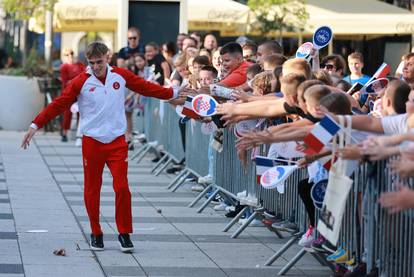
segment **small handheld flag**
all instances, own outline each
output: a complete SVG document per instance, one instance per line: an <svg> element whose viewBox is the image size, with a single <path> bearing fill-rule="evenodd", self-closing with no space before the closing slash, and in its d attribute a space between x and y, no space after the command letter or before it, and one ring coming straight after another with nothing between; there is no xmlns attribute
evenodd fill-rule
<svg viewBox="0 0 414 277"><path fill-rule="evenodd" d="M319 153L327 143L328 144L331 140L341 128L330 116L326 115L319 123L317 123L310 133L304 138L304 142L309 148L304 152L307 154L312 154Z"/></svg>
<svg viewBox="0 0 414 277"><path fill-rule="evenodd" d="M296 58L302 58L307 59L309 56L313 47L313 43L309 42L306 42L303 44L297 49L296 54Z"/></svg>
<svg viewBox="0 0 414 277"><path fill-rule="evenodd" d="M234 133L237 138L241 138L243 135L252 130L256 128L257 122L257 120L245 120L237 123L236 124L234 128Z"/></svg>
<svg viewBox="0 0 414 277"><path fill-rule="evenodd" d="M216 108L218 104L216 100L212 97L209 95L204 94L200 94L196 96L195 96L192 101L191 106L194 112L199 115L205 117L214 115L216 112Z"/></svg>
<svg viewBox="0 0 414 277"><path fill-rule="evenodd" d="M323 27L319 27L315 32L313 36L313 44L315 48L320 49L321 49L328 45L332 39L333 35L333 33L330 27L326 26L321 26Z"/></svg>
<svg viewBox="0 0 414 277"><path fill-rule="evenodd" d="M378 79L372 80L371 82L367 83L363 89L361 91L362 93L367 94L376 94L380 92L388 86L389 80L385 78L380 78Z"/></svg>
<svg viewBox="0 0 414 277"><path fill-rule="evenodd" d="M195 119L199 119L199 115L193 111L192 104L193 97L191 96L187 96L182 110L182 114L190 118Z"/></svg>
<svg viewBox="0 0 414 277"><path fill-rule="evenodd" d="M280 194L284 192L284 182L298 167L297 165L293 165L291 166L276 166L271 168L264 172L262 176L261 175L260 183L264 189L272 189L276 188Z"/></svg>

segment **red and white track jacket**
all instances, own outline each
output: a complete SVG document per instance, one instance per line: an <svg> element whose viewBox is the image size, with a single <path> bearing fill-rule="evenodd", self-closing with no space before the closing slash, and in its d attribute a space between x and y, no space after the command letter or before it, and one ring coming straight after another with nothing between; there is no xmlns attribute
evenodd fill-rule
<svg viewBox="0 0 414 277"><path fill-rule="evenodd" d="M165 88L153 83L147 81L127 70L120 68L108 66L106 78L104 84L92 74L92 70L88 67L86 71L75 77L63 91L60 97L57 98L39 113L39 114L33 121L32 127L36 128L40 128L55 117L63 112L71 106L74 102L78 101L80 116L80 126L82 134L93 138L103 143L109 143L121 135L125 134L126 128L126 124L125 109L124 105L126 88L146 96L168 100L176 97L179 92L169 88Z"/></svg>

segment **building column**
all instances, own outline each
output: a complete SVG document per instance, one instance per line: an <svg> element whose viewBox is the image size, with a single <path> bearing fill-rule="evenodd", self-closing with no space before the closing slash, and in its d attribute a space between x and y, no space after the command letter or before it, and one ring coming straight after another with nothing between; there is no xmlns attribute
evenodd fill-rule
<svg viewBox="0 0 414 277"><path fill-rule="evenodd" d="M127 46L127 35L128 25L129 5L129 1L127 0L118 0L118 11L117 32L117 36L116 43L115 43L113 51L116 52L121 48L125 46Z"/></svg>

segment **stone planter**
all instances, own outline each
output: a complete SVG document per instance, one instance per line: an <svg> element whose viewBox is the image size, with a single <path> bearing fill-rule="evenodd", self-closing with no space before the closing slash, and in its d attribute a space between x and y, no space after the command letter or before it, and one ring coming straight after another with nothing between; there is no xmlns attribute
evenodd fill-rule
<svg viewBox="0 0 414 277"><path fill-rule="evenodd" d="M29 78L21 76L14 76L0 75L0 127L4 130L14 130L16 131L27 130L31 122L37 114L42 109L44 102L44 95L40 93L39 87L36 78L29 79Z"/></svg>

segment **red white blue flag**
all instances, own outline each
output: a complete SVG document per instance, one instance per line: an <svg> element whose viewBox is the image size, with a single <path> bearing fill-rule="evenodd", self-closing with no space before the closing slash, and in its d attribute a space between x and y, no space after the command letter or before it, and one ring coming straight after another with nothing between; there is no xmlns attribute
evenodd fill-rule
<svg viewBox="0 0 414 277"><path fill-rule="evenodd" d="M268 158L263 156L257 156L255 157L256 167L257 183L260 184L260 179L264 172L273 167L278 165L287 164L286 162L283 162L277 159Z"/></svg>
<svg viewBox="0 0 414 277"><path fill-rule="evenodd" d="M318 153L322 150L324 146L328 144L341 128L330 116L326 116L318 123L317 123L310 133L303 140L307 147L305 151L306 154L313 154Z"/></svg>

